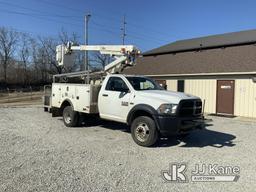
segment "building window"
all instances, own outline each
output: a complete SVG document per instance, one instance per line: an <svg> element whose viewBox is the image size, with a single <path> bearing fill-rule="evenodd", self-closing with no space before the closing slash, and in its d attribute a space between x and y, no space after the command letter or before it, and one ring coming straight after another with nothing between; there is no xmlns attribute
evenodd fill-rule
<svg viewBox="0 0 256 192"><path fill-rule="evenodd" d="M155 80L163 89L167 90L167 85L166 80Z"/></svg>
<svg viewBox="0 0 256 192"><path fill-rule="evenodd" d="M177 91L180 92L184 92L185 85L185 81L183 80L178 80L177 83Z"/></svg>

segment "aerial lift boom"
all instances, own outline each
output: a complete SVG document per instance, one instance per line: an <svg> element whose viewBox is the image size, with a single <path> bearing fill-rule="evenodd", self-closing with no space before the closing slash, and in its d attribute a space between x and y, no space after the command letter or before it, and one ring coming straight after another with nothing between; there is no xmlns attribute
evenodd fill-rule
<svg viewBox="0 0 256 192"><path fill-rule="evenodd" d="M72 54L76 51L98 51L102 54L109 55L113 58L113 61L106 66L105 67L103 71L99 72L96 73L99 74L107 74L120 73L125 67L134 65L135 59L139 54L140 52L135 46L131 45L73 45L70 42L66 45L58 45L56 49L56 57L58 64L58 65L63 66L73 64L74 60L74 54ZM55 80L55 77L61 77L65 76L68 77L70 76L93 75L90 71L80 71L82 72L69 73L65 74L55 75L54 78Z"/></svg>

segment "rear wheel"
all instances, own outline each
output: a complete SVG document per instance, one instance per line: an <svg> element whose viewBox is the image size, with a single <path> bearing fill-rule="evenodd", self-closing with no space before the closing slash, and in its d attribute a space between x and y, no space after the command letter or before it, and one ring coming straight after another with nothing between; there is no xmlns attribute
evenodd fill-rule
<svg viewBox="0 0 256 192"><path fill-rule="evenodd" d="M139 145L147 147L151 146L155 144L158 138L158 131L156 127L155 123L153 119L147 116L139 116L141 117L137 117L132 123L131 128L131 132L133 140Z"/></svg>
<svg viewBox="0 0 256 192"><path fill-rule="evenodd" d="M63 111L63 118L64 124L68 127L74 127L78 125L78 112L74 111L72 107L70 106L66 106Z"/></svg>

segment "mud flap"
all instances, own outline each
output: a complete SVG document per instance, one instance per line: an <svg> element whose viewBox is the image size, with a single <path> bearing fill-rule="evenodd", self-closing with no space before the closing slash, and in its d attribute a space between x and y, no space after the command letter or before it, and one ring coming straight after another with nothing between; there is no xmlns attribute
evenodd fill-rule
<svg viewBox="0 0 256 192"><path fill-rule="evenodd" d="M52 107L51 109L52 117L58 117L62 116L62 113L60 108Z"/></svg>

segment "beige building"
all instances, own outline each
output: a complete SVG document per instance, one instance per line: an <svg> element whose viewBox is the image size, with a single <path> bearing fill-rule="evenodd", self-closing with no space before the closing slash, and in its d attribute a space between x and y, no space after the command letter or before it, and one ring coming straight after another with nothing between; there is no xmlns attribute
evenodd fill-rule
<svg viewBox="0 0 256 192"><path fill-rule="evenodd" d="M256 30L245 31L205 37L179 41L154 49L143 54L143 57L139 58L135 67L126 70L126 73L135 74L140 74L152 77L159 81L160 83L165 84L168 90L179 91L199 96L205 103L204 111L207 113L222 114L249 117L256 117Z"/></svg>

